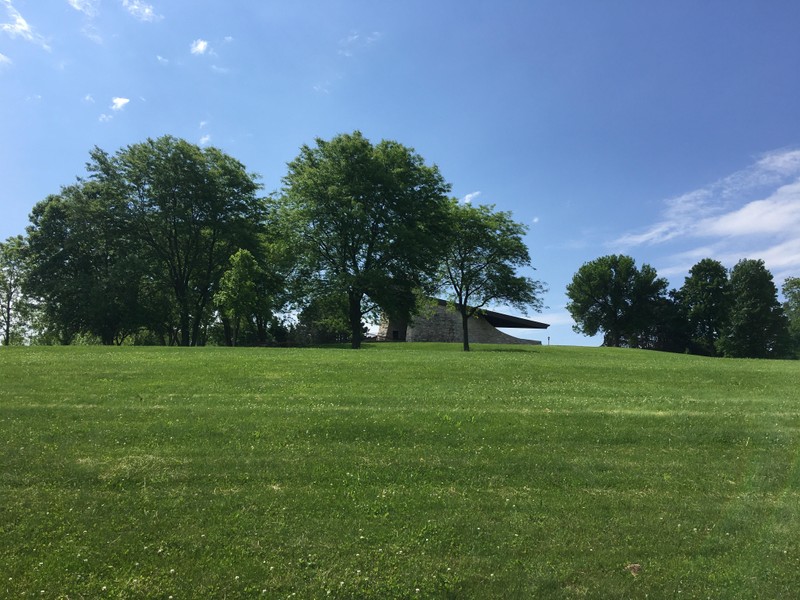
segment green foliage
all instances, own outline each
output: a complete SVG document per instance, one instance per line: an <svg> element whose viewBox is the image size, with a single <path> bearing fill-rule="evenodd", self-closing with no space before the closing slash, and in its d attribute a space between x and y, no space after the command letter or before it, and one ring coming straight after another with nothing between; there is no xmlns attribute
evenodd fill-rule
<svg viewBox="0 0 800 600"><path fill-rule="evenodd" d="M213 316L212 298L230 258L240 248L262 257L266 205L256 194L259 186L239 162L214 148L203 149L182 140L167 136L123 148L112 156L96 147L90 154L89 179L67 187L34 206L28 231L30 251L27 291L40 303L45 338L57 337L62 343L70 343L79 335L97 336L104 344L119 343L131 337L138 341L191 345L204 344L206 330Z"/></svg>
<svg viewBox="0 0 800 600"><path fill-rule="evenodd" d="M170 291L177 315L180 345L196 345L202 342L203 328L210 318L212 294L228 264L228 258L240 248L254 250L264 226L264 203L255 196L259 186L240 162L213 147L203 148L169 136L126 147L111 157L99 150L93 152L89 170L97 180L111 186L123 195L131 214L132 226L141 236L148 260L153 264L163 286Z"/></svg>
<svg viewBox="0 0 800 600"><path fill-rule="evenodd" d="M783 306L783 310L789 322L789 331L791 339L791 343L795 356L800 357L800 277L789 277L784 282L782 286L782 293L785 299Z"/></svg>
<svg viewBox="0 0 800 600"><path fill-rule="evenodd" d="M23 282L26 276L26 263L25 258L26 244L21 235L8 238L5 242L0 242L0 345L8 346L13 343L21 343L25 338L30 312L30 308L23 295L22 290Z"/></svg>
<svg viewBox="0 0 800 600"><path fill-rule="evenodd" d="M604 346L648 347L649 333L659 308L665 298L667 285L666 280L657 277L656 270L646 263L638 270L632 257L621 255L607 255L584 264L574 276L567 288L568 303L567 308L576 323L575 332L591 335L604 332Z"/></svg>
<svg viewBox="0 0 800 600"><path fill-rule="evenodd" d="M712 356L717 354L716 345L729 316L731 301L727 269L719 262L708 258L700 261L693 266L679 293L679 300L685 313L693 352Z"/></svg>
<svg viewBox="0 0 800 600"><path fill-rule="evenodd" d="M445 254L442 279L445 287L451 295L462 317L463 349L469 351L468 321L481 309L491 302L506 303L527 313L528 309L540 310L542 306L541 295L545 288L540 282L517 274L517 269L531 266L529 251L522 238L528 229L522 224L513 221L511 213L495 211L493 205L474 206L460 203L454 198L449 205L450 243Z"/></svg>
<svg viewBox="0 0 800 600"><path fill-rule="evenodd" d="M221 314L226 333L226 345L236 346L241 342L240 334L243 328L250 326L262 333L260 343L266 343L266 326L272 316L274 296L268 275L258 264L254 256L247 250L239 250L230 257L230 267L222 276L214 300Z"/></svg>
<svg viewBox="0 0 800 600"><path fill-rule="evenodd" d="M363 317L377 306L390 313L410 313L414 289L435 272L444 243L448 186L435 166L427 166L418 154L397 142L384 140L374 146L359 132L337 136L329 141L317 139L315 147L303 146L298 157L290 163L285 179L285 215L299 233L299 252L305 263L303 273L312 296L347 296L352 347L360 347Z"/></svg>
<svg viewBox="0 0 800 600"><path fill-rule="evenodd" d="M797 364L783 361L747 361L601 348L475 346L467 355L454 344L366 344L363 353L336 349L162 348L4 348L0 355L0 476L2 595L7 597L222 598L794 598L800 585L800 493ZM626 566L642 565L635 578Z"/></svg>
<svg viewBox="0 0 800 600"><path fill-rule="evenodd" d="M105 183L89 181L62 188L60 195L52 195L34 206L28 231L29 269L25 290L41 305L45 329L49 330L63 343L69 343L80 333L96 336L106 344L119 343L141 326L143 317L140 290L146 276L145 267L141 259L141 246L118 189Z"/></svg>
<svg viewBox="0 0 800 600"><path fill-rule="evenodd" d="M297 322L292 332L292 340L299 345L311 345L348 342L351 338L351 329L348 317L348 299L346 295L317 296L312 298L299 313Z"/></svg>
<svg viewBox="0 0 800 600"><path fill-rule="evenodd" d="M730 291L732 300L730 313L717 345L719 350L724 356L733 357L766 358L778 358L787 356L790 352L790 343L787 319L777 298L777 290L771 273L766 268L762 260L745 259L738 262L732 270L730 276Z"/></svg>

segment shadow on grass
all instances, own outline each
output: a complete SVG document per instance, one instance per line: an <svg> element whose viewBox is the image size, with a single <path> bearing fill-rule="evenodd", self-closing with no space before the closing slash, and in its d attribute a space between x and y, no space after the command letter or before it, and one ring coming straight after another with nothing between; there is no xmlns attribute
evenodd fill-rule
<svg viewBox="0 0 800 600"><path fill-rule="evenodd" d="M470 351L481 352L506 353L539 353L540 351L538 346L519 346L497 347L488 347L472 346Z"/></svg>

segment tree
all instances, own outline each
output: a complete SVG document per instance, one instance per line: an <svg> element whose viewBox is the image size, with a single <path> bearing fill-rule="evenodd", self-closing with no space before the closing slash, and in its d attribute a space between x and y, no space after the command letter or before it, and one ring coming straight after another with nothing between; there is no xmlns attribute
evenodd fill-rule
<svg viewBox="0 0 800 600"><path fill-rule="evenodd" d="M652 315L645 325L637 340L637 347L647 349L670 352L684 352L689 347L690 343L684 310L677 298L679 293L672 289L667 296L659 297L655 299L651 307Z"/></svg>
<svg viewBox="0 0 800 600"><path fill-rule="evenodd" d="M730 289L732 301L728 320L717 343L718 350L726 357L755 358L778 358L787 356L790 350L788 321L777 298L777 291L771 272L766 269L763 260L743 259L735 265L730 274Z"/></svg>
<svg viewBox="0 0 800 600"><path fill-rule="evenodd" d="M436 166L427 166L418 154L397 142L384 140L374 146L358 130L352 134L339 135L328 141L317 139L315 147L303 146L298 157L289 163L288 173L284 178L284 199L287 216L299 232L300 252L305 262L311 296L346 296L352 348L359 348L363 334L362 318L378 306L390 313L408 313L414 309L408 302L412 290L435 272L446 238L447 193L449 189Z"/></svg>
<svg viewBox="0 0 800 600"><path fill-rule="evenodd" d="M25 242L22 236L9 237L5 242L0 242L0 344L7 346L14 342L20 342L24 335L22 330L26 321L27 309L27 304L22 294L22 287L25 276Z"/></svg>
<svg viewBox="0 0 800 600"><path fill-rule="evenodd" d="M272 286L268 285L269 275L261 268L253 254L246 250L241 249L230 257L230 267L222 276L214 299L222 316L226 343L232 346L240 345L242 330L254 325L258 333L258 343L266 343L266 326L272 315L273 298L271 293Z"/></svg>
<svg viewBox="0 0 800 600"><path fill-rule="evenodd" d="M637 269L633 258L623 255L607 255L586 263L577 271L567 289L568 302L567 309L577 324L572 328L578 333L594 335L602 331L604 335L604 346L620 346L645 347L649 329L656 320L657 309L666 292L667 281L657 277L656 270L644 263L641 269Z"/></svg>
<svg viewBox="0 0 800 600"><path fill-rule="evenodd" d="M785 299L783 306L783 310L789 322L789 331L794 354L800 356L800 277L790 277L784 280L782 287L782 293Z"/></svg>
<svg viewBox="0 0 800 600"><path fill-rule="evenodd" d="M202 149L183 140L167 136L128 146L112 156L97 148L92 153L88 168L94 180L111 187L123 197L130 215L131 228L141 237L144 257L160 285L169 290L177 320L178 342L184 346L201 344L203 330L210 320L213 294L231 255L241 248L255 251L264 222L265 204L255 195L260 186L241 163L213 147Z"/></svg>
<svg viewBox="0 0 800 600"><path fill-rule="evenodd" d="M530 278L517 275L516 268L531 267L529 252L522 238L527 229L524 225L513 221L509 212L495 212L494 206L461 204L456 200L450 200L450 212L451 242L445 254L443 276L445 285L451 292L462 321L463 351L469 351L468 321L485 306L493 302L507 303L525 312L530 308L540 310L542 305L540 294L545 290L541 283Z"/></svg>
<svg viewBox="0 0 800 600"><path fill-rule="evenodd" d="M692 267L678 295L678 301L684 311L691 342L691 351L712 356L717 353L716 345L728 318L730 306L728 274L724 266L718 261L706 258L700 261Z"/></svg>
<svg viewBox="0 0 800 600"><path fill-rule="evenodd" d="M139 310L139 286L144 276L138 240L131 228L125 212L125 206L114 189L100 182L80 182L62 189L60 194L50 196L34 207L28 229L29 259L30 268L27 280L27 289L30 295L39 301L46 326L56 333L62 343L69 343L76 334L81 333L96 336L105 344L119 343L142 325Z"/></svg>
<svg viewBox="0 0 800 600"><path fill-rule="evenodd" d="M352 338L348 314L348 299L346 295L336 296L315 296L310 302L306 304L298 315L297 323L293 327L292 336L295 342L303 345L316 344L345 343ZM362 328L362 336L365 332L367 328Z"/></svg>

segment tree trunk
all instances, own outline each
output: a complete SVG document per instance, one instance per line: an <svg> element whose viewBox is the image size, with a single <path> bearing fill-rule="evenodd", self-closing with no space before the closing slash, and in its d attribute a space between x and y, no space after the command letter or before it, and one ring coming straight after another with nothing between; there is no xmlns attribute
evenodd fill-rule
<svg viewBox="0 0 800 600"><path fill-rule="evenodd" d="M468 322L469 318L466 311L462 308L460 311L462 319L463 345L463 350L466 352L470 351L469 341L468 326Z"/></svg>
<svg viewBox="0 0 800 600"><path fill-rule="evenodd" d="M348 293L349 305L349 317L351 332L351 349L360 349L361 345L362 331L361 316L361 305L363 293L351 291Z"/></svg>
<svg viewBox="0 0 800 600"><path fill-rule="evenodd" d="M10 345L11 316L11 311L10 298L8 302L4 307L4 322L3 341L3 345L8 346Z"/></svg>
<svg viewBox="0 0 800 600"><path fill-rule="evenodd" d="M222 315L221 320L223 327L223 334L226 347L227 346L233 346L233 333L232 335L230 320L226 317Z"/></svg>

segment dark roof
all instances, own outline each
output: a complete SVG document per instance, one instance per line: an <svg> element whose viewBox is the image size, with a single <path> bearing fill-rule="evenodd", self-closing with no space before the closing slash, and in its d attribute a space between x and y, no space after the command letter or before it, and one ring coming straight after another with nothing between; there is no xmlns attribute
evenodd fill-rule
<svg viewBox="0 0 800 600"><path fill-rule="evenodd" d="M548 328L549 324L544 323L517 316L508 315L494 311L482 309L478 312L488 323L495 327L502 328L544 329ZM444 305L448 304L447 300L437 299L440 305Z"/></svg>

